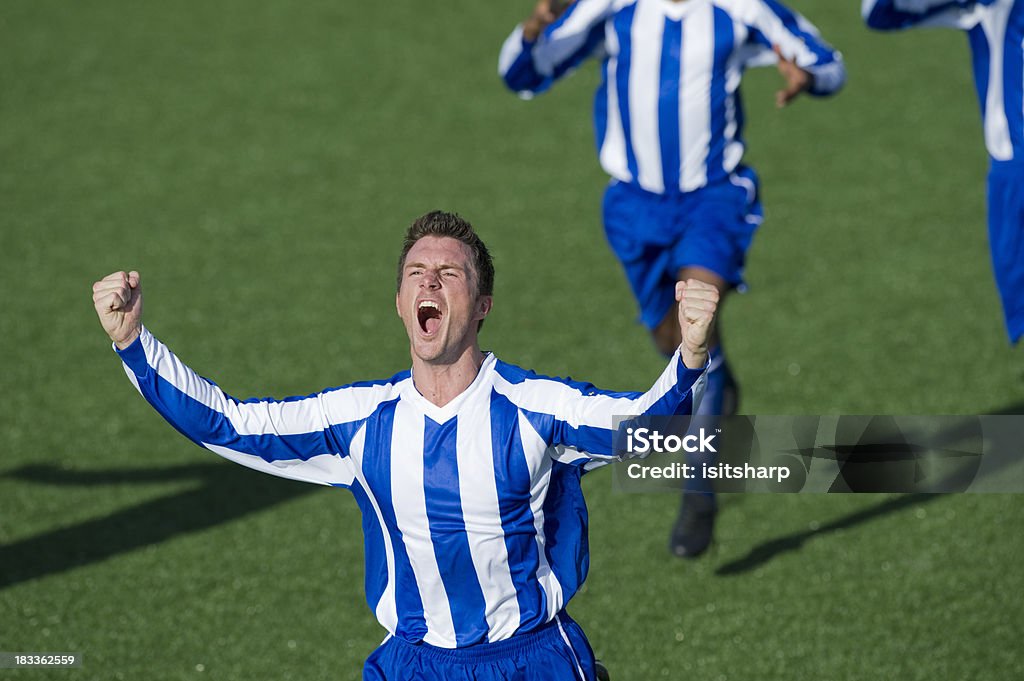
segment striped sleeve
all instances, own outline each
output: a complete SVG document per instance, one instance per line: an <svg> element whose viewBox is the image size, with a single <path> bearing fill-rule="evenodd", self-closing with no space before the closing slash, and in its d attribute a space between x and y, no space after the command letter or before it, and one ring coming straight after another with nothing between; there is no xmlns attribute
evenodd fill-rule
<svg viewBox="0 0 1024 681"><path fill-rule="evenodd" d="M920 0L862 0L861 14L865 22L870 28L878 30L896 30L914 27L939 27L971 30L980 20L981 7L992 4L995 0Z"/></svg>
<svg viewBox="0 0 1024 681"><path fill-rule="evenodd" d="M604 21L612 12L614 0L578 0L569 6L559 18L545 29L535 42L525 39L522 25L516 27L503 44L499 58L499 73L508 88L526 98L545 91L559 78L568 73L599 48L604 38Z"/></svg>
<svg viewBox="0 0 1024 681"><path fill-rule="evenodd" d="M841 54L822 39L818 29L804 17L776 0L755 0L742 14L748 29L751 42L762 49L751 60L751 65L761 65L775 62L771 50L777 46L785 58L795 60L796 64L813 76L813 83L808 92L813 95L820 96L833 94L839 91L846 82L846 70ZM770 57L767 61L762 56Z"/></svg>
<svg viewBox="0 0 1024 681"><path fill-rule="evenodd" d="M678 349L666 368L650 390L644 393L629 392L619 393L600 390L591 385L568 380L534 376L512 376L500 372L496 388L507 396L522 411L533 428L546 441L555 460L565 463L588 465L616 461L614 438L617 421L625 417L692 414L705 390L707 365L699 370L684 367Z"/></svg>
<svg viewBox="0 0 1024 681"><path fill-rule="evenodd" d="M239 401L224 392L214 383L200 376L181 361L144 327L140 337L125 350L117 350L129 378L146 400L175 428L195 443L237 463L277 476L318 484L347 487L353 483L354 466L345 451L345 445L329 426L324 393L281 400L266 399Z"/></svg>

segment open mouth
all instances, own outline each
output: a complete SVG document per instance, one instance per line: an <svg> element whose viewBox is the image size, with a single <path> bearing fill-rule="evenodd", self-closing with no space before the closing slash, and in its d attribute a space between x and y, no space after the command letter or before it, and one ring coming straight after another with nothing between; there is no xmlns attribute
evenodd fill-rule
<svg viewBox="0 0 1024 681"><path fill-rule="evenodd" d="M417 317L420 328L427 335L431 335L437 332L441 322L442 313L437 303L430 301L421 301L417 308Z"/></svg>

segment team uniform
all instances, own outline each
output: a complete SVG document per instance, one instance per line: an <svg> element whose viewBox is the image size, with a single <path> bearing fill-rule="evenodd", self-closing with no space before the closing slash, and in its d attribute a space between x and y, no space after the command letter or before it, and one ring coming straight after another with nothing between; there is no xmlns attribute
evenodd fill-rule
<svg viewBox="0 0 1024 681"><path fill-rule="evenodd" d="M745 256L763 216L756 173L744 164L743 118L739 87L745 67L776 64L773 45L813 76L811 95L829 95L840 89L846 78L841 55L825 43L807 19L773 0L577 0L533 42L526 40L520 25L507 37L499 57L499 72L508 87L526 98L543 92L591 56L600 61L602 78L594 100L593 113L599 161L611 179L603 199L603 221L608 242L621 263L640 310L640 320L649 330L657 327L675 303L674 286L681 268L695 265L710 270L734 286L742 287ZM722 414L730 373L724 357L716 347L701 412L708 415ZM713 496L711 482L698 477L687 482L688 490ZM692 463L704 463L697 455Z"/></svg>
<svg viewBox="0 0 1024 681"><path fill-rule="evenodd" d="M579 483L584 472L614 461L613 417L627 415L691 413L706 384L705 370L688 370L677 354L647 393L611 393L577 382L540 376L487 355L473 384L444 407L435 406L417 391L409 370L382 381L358 383L298 398L238 401L187 367L145 328L138 340L119 353L129 378L149 403L188 439L232 461L277 476L351 490L361 511L365 546L365 588L368 605L389 635L367 661L363 679L593 679L594 658L583 632L564 611L588 572L587 511Z"/></svg>
<svg viewBox="0 0 1024 681"><path fill-rule="evenodd" d="M674 286L679 268L690 265L706 267L733 284L741 284L744 255L762 215L754 172L743 165L743 114L738 88L746 66L775 64L774 44L815 77L810 93L824 96L840 89L846 74L840 55L821 40L815 28L803 17L772 0L692 0L676 3L659 0L577 0L532 43L524 39L521 25L504 41L498 69L508 87L526 97L541 93L591 55L601 61L602 81L594 100L594 122L600 163L612 179L605 196L604 214L607 237L625 269L640 306L642 323L653 329L674 303Z"/></svg>
<svg viewBox="0 0 1024 681"><path fill-rule="evenodd" d="M978 98L981 106L986 147L991 159L988 179L988 223L991 257L1010 341L1015 344L1024 333L1024 0L863 0L862 13L869 27L881 30L903 29L916 26L954 28L966 31L973 58L973 68Z"/></svg>

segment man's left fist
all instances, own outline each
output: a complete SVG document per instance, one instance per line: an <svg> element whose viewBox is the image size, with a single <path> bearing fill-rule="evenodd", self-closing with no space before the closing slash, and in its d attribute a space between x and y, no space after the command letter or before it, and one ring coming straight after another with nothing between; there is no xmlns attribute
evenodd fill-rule
<svg viewBox="0 0 1024 681"><path fill-rule="evenodd" d="M683 362L688 368L695 369L702 368L707 360L708 349L720 296L716 286L694 279L677 282L675 293L678 304L678 309L681 338L680 348Z"/></svg>

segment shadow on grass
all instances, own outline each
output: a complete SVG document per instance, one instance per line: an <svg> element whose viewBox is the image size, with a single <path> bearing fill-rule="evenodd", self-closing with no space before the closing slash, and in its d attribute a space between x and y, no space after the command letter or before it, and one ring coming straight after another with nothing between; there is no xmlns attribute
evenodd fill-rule
<svg viewBox="0 0 1024 681"><path fill-rule="evenodd" d="M157 483L193 479L198 485L188 490L148 501L99 518L48 532L0 547L0 590L37 578L62 572L101 561L119 554L234 520L318 490L318 486L283 480L217 462L158 469L124 469L85 471L67 471L51 466L27 466L7 473L4 477L37 484L57 486L91 486Z"/></svg>
<svg viewBox="0 0 1024 681"><path fill-rule="evenodd" d="M753 570L782 554L798 550L810 539L836 531L853 527L885 515L936 500L947 495L941 494L911 494L888 499L872 507L866 508L821 526L816 529L798 532L764 542L753 548L743 557L718 567L714 574L721 576L732 576Z"/></svg>
<svg viewBox="0 0 1024 681"><path fill-rule="evenodd" d="M782 554L799 550L805 542L813 538L860 525L891 513L898 512L914 506L930 503L947 495L938 493L932 494L912 494L889 498L879 504L860 510L811 530L801 531L766 541L754 547L744 556L720 566L715 570L715 574L721 576L731 576L751 571L761 566ZM1024 415L1024 401L1007 406L991 415ZM941 435L939 439L955 440L964 434L956 426Z"/></svg>

